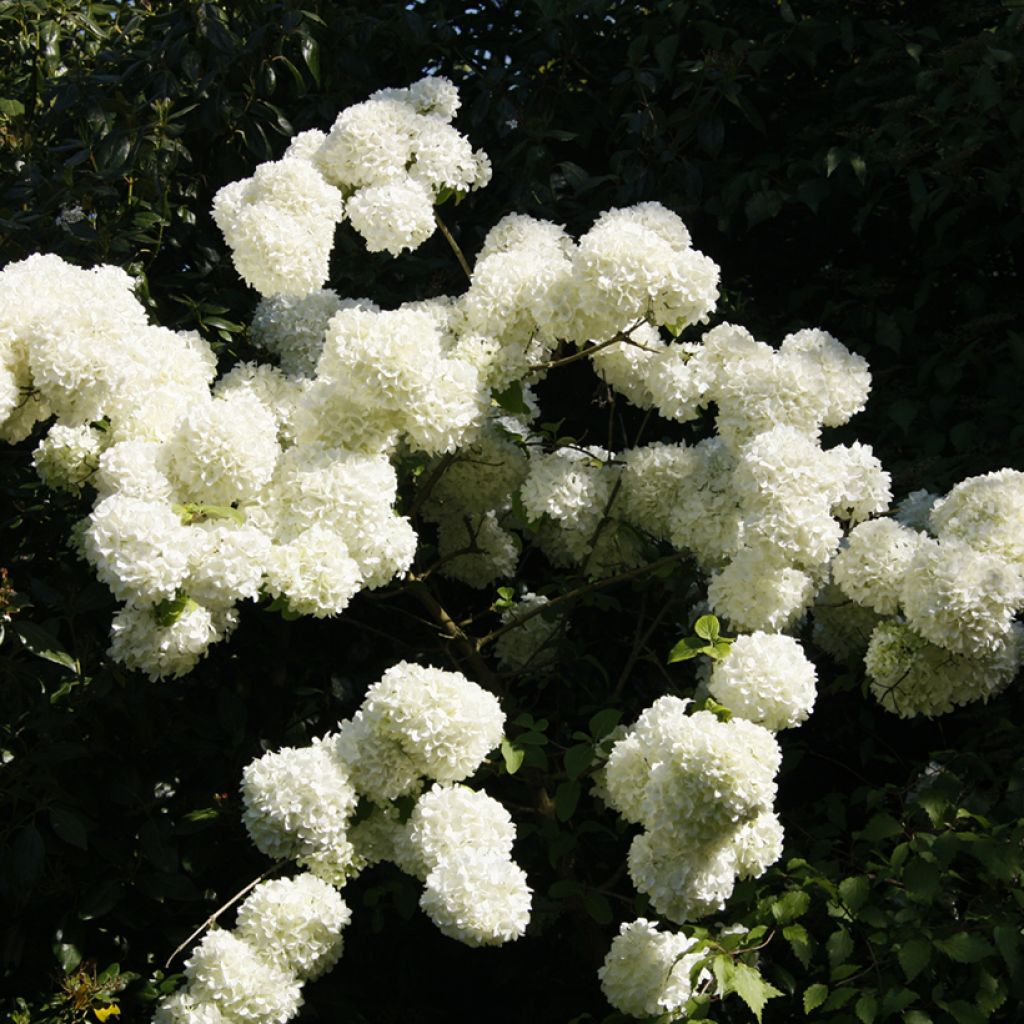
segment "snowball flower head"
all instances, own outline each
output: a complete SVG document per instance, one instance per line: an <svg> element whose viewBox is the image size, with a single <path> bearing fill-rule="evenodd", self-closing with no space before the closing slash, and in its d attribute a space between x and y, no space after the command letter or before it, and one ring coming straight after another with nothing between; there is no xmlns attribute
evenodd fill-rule
<svg viewBox="0 0 1024 1024"><path fill-rule="evenodd" d="M741 717L775 731L796 726L804 722L813 709L816 693L816 670L804 654L800 642L786 635L757 632L736 638L727 656L713 665L708 689L714 697Z"/></svg>
<svg viewBox="0 0 1024 1024"><path fill-rule="evenodd" d="M341 896L333 886L307 872L292 878L270 880L259 884L239 907L235 933L258 951L261 957L306 980L321 976L337 962L342 952L342 931L349 921L351 913Z"/></svg>
<svg viewBox="0 0 1024 1024"><path fill-rule="evenodd" d="M696 942L684 933L661 932L652 921L641 919L620 925L619 934L613 941L598 974L604 995L613 1006L621 1012L634 1017L652 1017L681 1012L691 995L690 972L703 954L685 955Z"/></svg>
<svg viewBox="0 0 1024 1024"><path fill-rule="evenodd" d="M186 963L185 977L188 981L190 995L199 1003L214 1003L225 1017L254 1024L282 1024L297 1013L302 1004L301 983L291 972L262 958L255 948L230 931L216 930L207 933Z"/></svg>

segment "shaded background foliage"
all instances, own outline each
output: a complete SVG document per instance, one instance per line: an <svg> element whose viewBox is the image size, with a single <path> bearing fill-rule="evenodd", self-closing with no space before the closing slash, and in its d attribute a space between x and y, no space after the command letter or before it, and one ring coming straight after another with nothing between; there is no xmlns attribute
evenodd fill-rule
<svg viewBox="0 0 1024 1024"><path fill-rule="evenodd" d="M157 322L204 333L225 367L254 355L244 328L258 297L237 278L208 210L216 189L282 153L294 131L329 127L338 111L379 87L409 83L426 71L449 75L463 93L458 126L495 161L493 184L444 215L470 255L490 225L509 210L551 218L579 233L601 209L654 198L677 210L724 273L720 318L739 320L769 342L800 326L823 326L870 360L876 385L870 405L850 429L874 445L901 493L922 485L941 492L962 477L1020 463L1021 279L1024 117L1020 5L980 0L846 2L530 0L521 4L242 2L73 3L15 0L0 9L0 263L49 250L83 266L112 261L133 272ZM107 964L141 975L123 994L123 1019L145 1020L152 972L207 913L266 867L241 830L237 787L242 767L265 747L304 743L353 711L366 687L397 657L445 657L411 594L388 606L366 594L336 623L288 622L254 612L187 682L150 686L103 658L112 601L63 547L69 527L87 505L41 491L29 464L33 439L3 453L4 559L14 591L2 658L4 853L0 947L8 1005L24 1019L85 1020L103 997ZM763 879L740 888L725 916L772 928L761 966L793 1000L773 1000L767 1020L808 1012L824 1020L1009 1020L1023 994L1019 935L1022 766L1019 693L936 722L896 722L863 701L856 673L823 664L819 711L786 745L780 807L789 834L786 859ZM538 888L535 937L493 952L433 941L410 881L379 868L360 882L345 958L332 978L310 987L303 1019L396 1020L409 1014L559 1021L606 1013L593 976L614 926L637 911L620 869L626 841L579 787L567 754L596 712L618 701L629 719L666 687L663 661L691 602L682 582L668 578L618 586L573 608L573 630L553 676L515 690L516 733L534 750L521 775L492 780L520 821L519 855ZM339 227L330 286L386 304L461 289L460 272L439 236L398 261L366 253L346 226ZM603 388L576 367L544 392L578 436L601 430ZM471 609L475 595L452 587L453 608ZM936 939L927 956L902 952L919 938ZM726 1001L717 1016L749 1016Z"/></svg>

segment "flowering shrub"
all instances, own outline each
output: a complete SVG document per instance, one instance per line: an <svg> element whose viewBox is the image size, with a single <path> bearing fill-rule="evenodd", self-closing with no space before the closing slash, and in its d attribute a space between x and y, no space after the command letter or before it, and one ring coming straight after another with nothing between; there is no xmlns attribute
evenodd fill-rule
<svg viewBox="0 0 1024 1024"><path fill-rule="evenodd" d="M636 827L625 863L641 909L683 929L665 932L644 916L623 923L598 974L607 999L625 1015L700 1016L711 1001L736 993L759 1018L768 999L782 995L722 925L696 932L697 922L725 912L738 881L760 878L782 856L785 820L774 807L783 750L775 733L801 726L818 703L816 668L800 641L809 634L829 656L863 665L871 696L899 717L934 716L1001 692L1020 667L1024 566L1018 523L1024 474L1009 470L963 480L944 497L916 494L892 507L891 479L868 445L827 440L866 405L872 382L866 362L823 329L796 330L774 347L732 322L708 326L719 298L719 271L674 213L654 201L603 212L577 240L558 225L511 213L491 228L472 268L436 209L488 183L491 163L451 125L460 100L449 81L428 77L405 89L387 89L342 112L330 131L298 134L283 157L219 191L212 207L239 274L261 294L250 335L267 360L239 361L223 374L203 337L152 325L127 273L107 266L86 270L36 254L0 271L0 435L14 443L39 433L33 461L45 485L91 504L69 541L116 601L107 656L154 681L186 676L237 629L247 603L287 618L342 616L364 590L383 602L411 592L448 641L457 672L401 660L386 670L336 732L259 756L243 772L244 824L259 852L304 869L294 877L261 882L238 908L235 929L210 929L187 959L184 986L160 1000L156 1020L281 1024L300 1011L303 986L338 961L350 912L338 892L371 867L389 862L422 885L419 906L443 934L470 946L501 945L529 933L535 884L512 856L517 827L495 790L521 770L549 772L545 730L522 697L531 687L570 686L560 654L572 606L624 581L671 577L685 592L688 630L670 660L685 663L646 703L630 698L631 725L599 712L563 753L564 775L548 804L564 823L585 794L604 804L605 829ZM469 278L461 295L427 297L390 309L327 289L334 232L349 225L373 252L415 250L440 227ZM559 374L587 362L611 412L605 444L561 433L553 408ZM439 578L461 604L475 590L479 610L456 618ZM621 699L635 655L610 695Z"/></svg>

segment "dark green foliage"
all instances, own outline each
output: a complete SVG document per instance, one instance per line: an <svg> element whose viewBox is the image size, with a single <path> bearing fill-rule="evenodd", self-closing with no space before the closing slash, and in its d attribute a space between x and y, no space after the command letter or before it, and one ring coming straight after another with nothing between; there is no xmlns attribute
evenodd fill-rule
<svg viewBox="0 0 1024 1024"><path fill-rule="evenodd" d="M337 111L383 86L407 84L429 69L451 76L463 93L458 126L495 161L493 184L445 213L470 258L497 217L512 210L550 217L582 232L601 209L654 198L677 210L723 271L722 318L740 321L770 342L801 326L823 326L872 363L876 391L850 434L873 443L903 492L1018 463L1024 432L1017 392L1024 354L1020 320L1024 118L1020 5L980 0L846 2L529 0L520 6L487 0L465 11L448 3L76 2L16 1L0 5L0 265L45 250L85 266L112 261L136 274L157 323L202 331L227 366L253 355L245 330L257 297L237 277L208 211L216 189L282 152L294 131L329 127ZM268 867L242 830L238 789L242 766L265 749L306 743L355 710L367 685L400 656L449 665L450 646L424 618L413 589L359 597L342 620L311 623L246 609L238 633L186 681L153 685L109 663L104 651L113 601L65 546L87 504L43 491L30 467L32 440L0 454L3 565L14 596L0 579L0 623L7 631L0 652L0 955L4 1006L18 1023L87 1021L121 989L122 1021L142 1021L183 957L164 969L165 958L208 914ZM715 956L735 995L693 1012L744 1021L761 998L745 970L757 966L782 995L767 999L763 1020L948 1022L1013 1021L1024 996L1020 934L1024 819L1019 686L991 704L935 723L899 722L865 703L856 680L823 663L818 711L785 745L781 806L788 846L780 866L741 888L724 916L749 928ZM557 1021L607 1017L594 975L617 924L645 912L622 866L630 834L591 794L589 776L607 753L604 736L664 692L693 693L693 665L665 667L667 653L692 624L688 577L666 572L592 591L562 607L573 623L552 670L531 680L504 680L509 742L484 770L489 789L513 809L521 835L516 852L536 889L532 935L508 950L468 950L440 940L415 907L416 889L406 877L378 867L346 893L356 911L339 969L309 989L303 1019ZM461 272L439 236L400 261L370 254L341 226L331 286L387 304L462 288ZM605 436L604 388L574 366L543 396L561 418L550 433ZM512 592L490 599L452 586L445 605L458 621L482 610L482 633L495 628ZM501 403L513 411L524 397L510 388Z"/></svg>

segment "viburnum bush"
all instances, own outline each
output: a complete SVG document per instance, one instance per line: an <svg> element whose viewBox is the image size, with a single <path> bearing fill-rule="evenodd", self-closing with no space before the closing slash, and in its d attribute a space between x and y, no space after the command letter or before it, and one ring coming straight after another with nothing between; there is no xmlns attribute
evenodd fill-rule
<svg viewBox="0 0 1024 1024"><path fill-rule="evenodd" d="M766 976L768 925L730 924L728 906L738 882L759 878L782 857L786 820L776 812L779 735L815 712L820 664L863 666L867 692L899 717L936 716L975 701L987 701L1011 684L1022 658L1024 474L1010 469L965 479L944 496L918 491L894 502L890 477L867 444L829 441L868 401L872 378L865 360L816 327L787 334L776 347L738 324L710 324L719 295L719 267L693 246L687 227L656 201L602 212L581 238L558 225L511 212L492 227L471 264L437 210L459 203L491 178L491 164L451 123L460 105L455 86L439 76L383 91L342 112L329 130L299 133L280 159L221 189L212 205L240 276L262 296L248 327L263 359L221 366L200 335L153 325L125 270L34 255L0 272L0 433L10 443L44 430L33 456L41 481L89 506L68 542L120 605L110 623L108 659L153 681L189 675L214 644L229 643L243 604L269 615L340 617L362 591L384 604L412 595L446 642L448 667L401 659L373 683L352 715L309 745L269 750L247 767L240 783L251 842L281 869L296 871L249 887L232 928L209 926L186 960L183 984L158 1004L160 1024L281 1023L297 1015L304 985L335 967L351 915L341 893L364 871L387 861L417 881L419 906L445 936L473 947L528 940L540 882L516 861L517 830L527 812L566 823L582 798L596 802L595 828L623 840L622 858L634 891L613 914L600 887L578 896L607 933L600 988L613 1008L637 1018L698 1018L735 993L759 1019L768 1000L783 994ZM592 631L617 629L608 592L626 583L660 586L684 609L676 622L656 619L646 635L639 629L624 671L589 712L586 728L561 734L558 767L544 749L581 676L601 671L600 660L564 656L581 607ZM400 258L440 230L468 285L460 295L440 295L387 308L327 287L336 231L352 227L368 249ZM601 436L564 426L585 362L603 395ZM774 912L802 962L810 943L791 924L810 904ZM510 777L530 776L539 795L537 807L517 806ZM644 653L659 621L678 642L653 662ZM812 984L802 996L808 1012L829 999ZM856 1017L870 1024L879 1009L860 996Z"/></svg>

